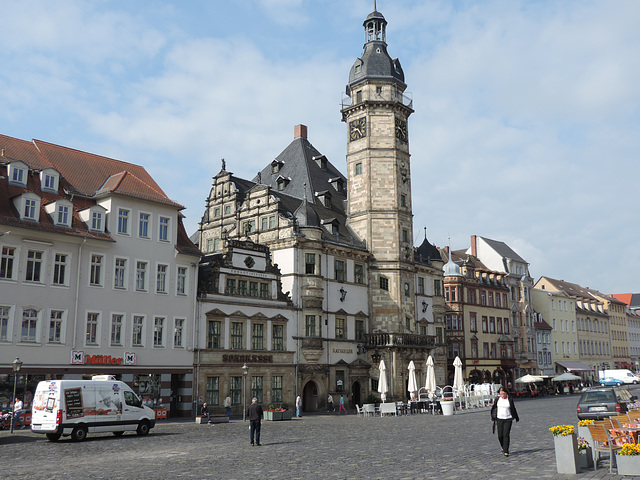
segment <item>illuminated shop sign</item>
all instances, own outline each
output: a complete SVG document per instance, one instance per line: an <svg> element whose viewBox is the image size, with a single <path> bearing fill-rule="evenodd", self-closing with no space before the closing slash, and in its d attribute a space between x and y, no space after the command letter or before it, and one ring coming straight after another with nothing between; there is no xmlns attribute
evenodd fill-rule
<svg viewBox="0 0 640 480"><path fill-rule="evenodd" d="M109 355L103 355L99 354L91 355L87 354L83 351L71 351L71 364L78 365L84 364L89 365L104 365L119 366L123 365L127 366L136 364L136 353L132 353L128 352L124 353L124 356L120 357Z"/></svg>

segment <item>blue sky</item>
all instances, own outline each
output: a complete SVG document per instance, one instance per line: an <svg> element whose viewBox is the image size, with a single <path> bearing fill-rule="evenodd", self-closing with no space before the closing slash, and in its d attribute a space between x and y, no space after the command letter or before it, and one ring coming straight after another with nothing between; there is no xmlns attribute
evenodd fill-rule
<svg viewBox="0 0 640 480"><path fill-rule="evenodd" d="M522 1L378 0L377 7L388 21L387 38L389 54L400 59L415 109L409 123L416 245L426 233L432 243L466 249L472 233L505 242L528 261L534 279L544 275L609 292L640 292L638 239L640 124L640 1ZM36 1L2 2L3 32L0 42L0 133L28 140L35 138L144 165L171 198L184 205L188 232L196 231L211 184L224 156L229 171L250 179L291 142L295 124L307 124L312 144L345 173L346 127L340 120L340 102L352 63L361 54L364 37L362 22L373 9L373 0L99 1Z"/></svg>

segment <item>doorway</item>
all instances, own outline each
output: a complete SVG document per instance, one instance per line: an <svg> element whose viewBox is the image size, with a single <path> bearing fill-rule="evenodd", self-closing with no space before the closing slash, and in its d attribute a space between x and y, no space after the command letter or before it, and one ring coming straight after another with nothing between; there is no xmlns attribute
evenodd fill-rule
<svg viewBox="0 0 640 480"><path fill-rule="evenodd" d="M304 387L302 396L303 404L302 406L303 412L314 412L318 410L318 389L316 383L313 381L309 381Z"/></svg>

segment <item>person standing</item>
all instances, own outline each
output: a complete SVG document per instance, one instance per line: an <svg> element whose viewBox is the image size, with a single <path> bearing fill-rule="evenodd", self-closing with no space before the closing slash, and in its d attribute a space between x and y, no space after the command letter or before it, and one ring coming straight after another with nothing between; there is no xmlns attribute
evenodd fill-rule
<svg viewBox="0 0 640 480"><path fill-rule="evenodd" d="M296 399L296 416L300 418L301 416L302 418L301 412L302 414L302 402L301 397L299 394Z"/></svg>
<svg viewBox="0 0 640 480"><path fill-rule="evenodd" d="M224 401L225 415L230 416L231 414L231 400L230 396L227 396Z"/></svg>
<svg viewBox="0 0 640 480"><path fill-rule="evenodd" d="M519 417L513 399L510 395L507 387L500 387L499 396L495 399L491 411L491 417L497 427L498 439L501 445L504 456L509 456L510 436L510 432L514 418L519 423Z"/></svg>
<svg viewBox="0 0 640 480"><path fill-rule="evenodd" d="M335 412L334 402L333 398L331 394L328 394L327 407L327 412Z"/></svg>
<svg viewBox="0 0 640 480"><path fill-rule="evenodd" d="M20 398L16 397L14 402L13 417L13 423L14 429L18 429L17 428L16 422L20 424L20 428L23 429L24 425L21 419L21 413L23 409L24 405Z"/></svg>
<svg viewBox="0 0 640 480"><path fill-rule="evenodd" d="M339 413L343 411L344 409L344 413L347 414L347 411L344 404L344 397L342 394L340 397L340 402Z"/></svg>
<svg viewBox="0 0 640 480"><path fill-rule="evenodd" d="M250 441L251 445L254 445L254 436L255 438L255 445L261 446L260 440L261 428L261 420L263 416L263 412L262 408L258 403L258 399L254 397L251 404L247 410L247 416L250 422Z"/></svg>

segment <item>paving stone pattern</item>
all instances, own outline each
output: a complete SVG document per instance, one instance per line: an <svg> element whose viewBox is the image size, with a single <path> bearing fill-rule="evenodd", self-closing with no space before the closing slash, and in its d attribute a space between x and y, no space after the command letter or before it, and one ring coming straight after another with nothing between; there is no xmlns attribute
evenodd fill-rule
<svg viewBox="0 0 640 480"><path fill-rule="evenodd" d="M262 423L262 446L249 446L249 423L238 420L216 425L197 425L192 421L161 421L147 438L128 433L118 438L110 434L90 434L85 442L75 443L65 437L55 444L43 437L22 429L11 435L6 431L0 432L0 476L5 479L65 479L88 478L111 479L292 479L452 479L553 478L606 479L620 478L640 480L640 471L637 477L623 477L609 474L608 460L602 461L597 471L590 470L575 476L557 474L552 437L548 427L559 424L578 424L575 409L578 395L515 401L522 421L513 424L511 457L503 457L496 435L492 435L488 410L483 409L448 417L425 414L399 417L369 418L338 414L310 415L288 421ZM631 390L639 396L640 387Z"/></svg>

